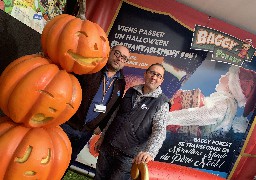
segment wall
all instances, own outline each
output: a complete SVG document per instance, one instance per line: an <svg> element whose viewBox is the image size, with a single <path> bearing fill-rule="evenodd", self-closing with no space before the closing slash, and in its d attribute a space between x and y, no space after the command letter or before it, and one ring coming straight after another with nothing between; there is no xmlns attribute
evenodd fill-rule
<svg viewBox="0 0 256 180"><path fill-rule="evenodd" d="M0 64L0 72L2 72L9 63L14 60L22 56L31 54L36 53L41 51L41 46L40 42L41 34L32 29L14 18L8 14L1 10L0 11Z"/></svg>

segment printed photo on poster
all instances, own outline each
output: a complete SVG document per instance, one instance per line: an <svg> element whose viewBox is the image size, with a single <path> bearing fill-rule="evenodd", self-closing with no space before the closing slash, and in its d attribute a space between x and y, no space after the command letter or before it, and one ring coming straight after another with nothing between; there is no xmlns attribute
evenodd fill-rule
<svg viewBox="0 0 256 180"><path fill-rule="evenodd" d="M159 161L172 163L200 169L208 172L212 172L226 178L241 149L249 123L250 119L245 111L246 104L253 97L254 89L256 84L255 80L256 72L240 67L227 65L227 64L205 60L202 64L186 83L176 93L171 100L173 104L172 108L170 109L169 120L167 128L167 137L157 157Z"/></svg>

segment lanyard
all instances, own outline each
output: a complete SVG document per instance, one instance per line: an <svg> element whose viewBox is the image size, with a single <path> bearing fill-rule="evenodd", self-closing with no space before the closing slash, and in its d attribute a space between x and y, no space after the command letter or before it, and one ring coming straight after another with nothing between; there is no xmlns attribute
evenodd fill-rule
<svg viewBox="0 0 256 180"><path fill-rule="evenodd" d="M102 104L104 100L104 98L107 92L113 84L114 83L114 79L115 79L114 77L107 88L106 90L106 78L104 75L103 82L103 91Z"/></svg>

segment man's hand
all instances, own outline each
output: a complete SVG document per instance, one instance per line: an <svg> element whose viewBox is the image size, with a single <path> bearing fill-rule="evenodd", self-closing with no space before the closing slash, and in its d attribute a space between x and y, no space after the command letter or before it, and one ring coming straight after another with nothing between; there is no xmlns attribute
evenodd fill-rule
<svg viewBox="0 0 256 180"><path fill-rule="evenodd" d="M99 135L100 135L101 131L102 130L98 127L94 130L94 134Z"/></svg>
<svg viewBox="0 0 256 180"><path fill-rule="evenodd" d="M141 152L134 158L133 162L137 164L144 163L148 163L148 162L153 160L153 157L147 152Z"/></svg>
<svg viewBox="0 0 256 180"><path fill-rule="evenodd" d="M95 148L94 146L95 149L94 149L98 154L99 152L99 150L104 138L102 137L101 136L95 144Z"/></svg>

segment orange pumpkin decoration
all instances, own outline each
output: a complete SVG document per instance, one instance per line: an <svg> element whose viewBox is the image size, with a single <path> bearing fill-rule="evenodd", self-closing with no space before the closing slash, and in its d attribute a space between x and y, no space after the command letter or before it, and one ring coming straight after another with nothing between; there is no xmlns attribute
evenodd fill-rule
<svg viewBox="0 0 256 180"><path fill-rule="evenodd" d="M97 141L98 141L101 136L99 135L93 135L89 142L89 151L91 154L92 155L95 157L96 157L100 154L99 153L95 151L95 145Z"/></svg>
<svg viewBox="0 0 256 180"><path fill-rule="evenodd" d="M1 161L0 166L0 179L8 180L12 180L43 179L60 180L68 166L71 156L71 145L69 140L66 134L59 126L51 128L29 128L17 124L12 121L7 117L0 117L0 157Z"/></svg>
<svg viewBox="0 0 256 180"><path fill-rule="evenodd" d="M47 59L35 54L36 55L26 55L10 63L3 72L0 78L0 107L4 114L8 116L17 123L22 123L26 126L31 127L39 127L43 126L47 127L59 125L68 120L77 110L80 104L82 96L82 92L81 87L77 79L73 75L69 74L64 70L60 70L55 64L53 64Z"/></svg>
<svg viewBox="0 0 256 180"><path fill-rule="evenodd" d="M73 72L77 74L88 74L97 72L103 68L106 64L108 59L110 48L108 39L105 32L99 25L88 20L82 20L73 16L67 14L63 14L55 17L50 21L46 25L43 30L41 38L42 48L45 55L50 57L54 64L60 64L60 66L68 72Z"/></svg>

